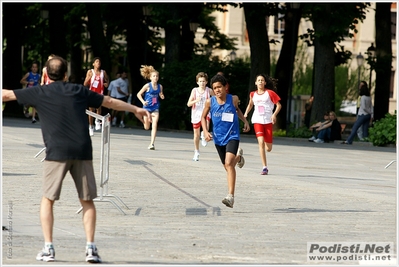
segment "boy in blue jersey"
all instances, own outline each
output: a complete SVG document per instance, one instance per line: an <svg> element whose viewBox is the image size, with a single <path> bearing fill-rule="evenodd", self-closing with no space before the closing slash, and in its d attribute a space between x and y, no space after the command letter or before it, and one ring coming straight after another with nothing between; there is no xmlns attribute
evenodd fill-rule
<svg viewBox="0 0 399 267"><path fill-rule="evenodd" d="M235 95L227 94L226 88L227 82L226 78L221 75L216 75L211 80L210 85L216 95L206 100L204 109L201 118L201 123L203 128L205 141L213 140L221 161L227 173L228 190L228 194L221 202L228 207L233 208L234 202L234 196L236 177L236 173L235 166L242 168L245 163L243 155L243 150L239 146L240 135L239 122L238 118L244 122L243 132L248 132L250 128L249 124L238 106L239 98ZM213 125L213 133L211 134L206 127L206 116L210 112Z"/></svg>

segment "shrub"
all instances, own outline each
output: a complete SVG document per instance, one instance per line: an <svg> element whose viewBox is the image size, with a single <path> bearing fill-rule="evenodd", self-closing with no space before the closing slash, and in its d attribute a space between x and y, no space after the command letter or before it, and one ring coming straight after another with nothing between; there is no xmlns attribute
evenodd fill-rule
<svg viewBox="0 0 399 267"><path fill-rule="evenodd" d="M391 113L386 114L385 117L375 122L373 126L369 130L369 136L368 138L371 143L375 146L384 146L390 144L395 144L396 142L396 124L397 126L396 117L396 109L394 114L389 114Z"/></svg>

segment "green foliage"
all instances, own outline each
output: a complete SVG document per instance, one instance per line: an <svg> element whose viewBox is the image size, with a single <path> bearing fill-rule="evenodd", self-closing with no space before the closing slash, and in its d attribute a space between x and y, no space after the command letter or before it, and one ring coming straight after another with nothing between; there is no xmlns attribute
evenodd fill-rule
<svg viewBox="0 0 399 267"><path fill-rule="evenodd" d="M313 65L308 63L307 54L305 45L301 45L298 49L298 52L296 56L294 71L293 95L311 95L312 91Z"/></svg>
<svg viewBox="0 0 399 267"><path fill-rule="evenodd" d="M295 128L295 124L291 124L289 127L289 129L286 133L287 138L288 137L301 138L307 138L311 136L312 134L312 133L306 126L302 126L297 128Z"/></svg>
<svg viewBox="0 0 399 267"><path fill-rule="evenodd" d="M230 92L236 95L240 98L241 102L240 106L241 110L245 110L247 104L245 101L248 91L248 80L250 69L250 64L242 59L237 59L233 62L226 62L215 57L210 62L207 56L200 55L193 58L193 60L181 62L175 62L165 65L160 71L160 79L159 83L163 85L164 89L165 99L161 101L159 126L171 129L188 130L192 130L191 119L191 108L187 107L187 102L192 89L198 86L195 78L198 72L202 71L208 73L208 82L207 86L210 87L210 80L217 72L222 71L229 82L230 86Z"/></svg>
<svg viewBox="0 0 399 267"><path fill-rule="evenodd" d="M390 144L396 144L396 134L397 118L396 109L394 114L387 113L384 118L381 119L375 122L373 126L369 130L369 136L368 138L371 143L375 146L382 146Z"/></svg>

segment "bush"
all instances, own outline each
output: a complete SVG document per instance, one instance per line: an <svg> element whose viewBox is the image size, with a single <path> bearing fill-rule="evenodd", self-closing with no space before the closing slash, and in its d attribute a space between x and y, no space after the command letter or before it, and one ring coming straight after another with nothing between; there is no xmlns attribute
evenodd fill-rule
<svg viewBox="0 0 399 267"><path fill-rule="evenodd" d="M396 117L396 109L393 115L389 113L385 115L385 117L375 122L373 126L369 130L369 136L368 138L371 143L375 146L384 146L390 144L396 144L396 124L397 126Z"/></svg>
<svg viewBox="0 0 399 267"><path fill-rule="evenodd" d="M291 124L289 127L289 129L286 134L287 137L304 138L309 138L312 134L312 133L306 126L302 126L298 128L295 127L295 124Z"/></svg>

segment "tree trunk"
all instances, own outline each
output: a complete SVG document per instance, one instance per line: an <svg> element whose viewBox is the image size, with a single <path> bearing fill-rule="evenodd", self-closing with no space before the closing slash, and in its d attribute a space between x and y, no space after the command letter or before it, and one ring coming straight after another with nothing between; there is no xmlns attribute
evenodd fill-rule
<svg viewBox="0 0 399 267"><path fill-rule="evenodd" d="M24 28L22 19L15 19L21 17L21 11L22 13L26 5L18 3L3 3L3 38L6 42L5 49L3 53L3 75L2 88L9 89L15 89L23 87L19 82L23 75L22 70L21 55L22 37L20 29ZM22 107L15 101L7 103L3 113L7 113L20 114L22 117Z"/></svg>
<svg viewBox="0 0 399 267"><path fill-rule="evenodd" d="M173 4L165 4L166 7L171 15L171 19L166 24L164 29L165 31L165 64L180 60L181 39L180 28L180 23L175 23L181 18L179 5Z"/></svg>
<svg viewBox="0 0 399 267"><path fill-rule="evenodd" d="M86 7L88 19L88 28L90 35L90 42L94 57L101 57L101 69L106 70L107 73L110 73L111 69L110 56L110 50L106 42L106 37L105 39L104 32L103 23L101 11L100 4L95 4L89 3L91 4L86 4Z"/></svg>
<svg viewBox="0 0 399 267"><path fill-rule="evenodd" d="M144 53L148 54L148 48L146 48L147 43L146 36L149 36L145 33L147 25L141 20L134 20L130 19L133 13L135 18L143 17L142 10L142 6L137 6L137 4L129 4L126 6L124 6L125 13L126 30L127 52L128 62L130 70L130 75L131 79L130 83L132 87L131 89L132 95L132 103L138 106L142 105L140 101L138 101L136 95L146 81L141 75L139 70L141 66L150 63L145 59L147 58Z"/></svg>
<svg viewBox="0 0 399 267"><path fill-rule="evenodd" d="M83 84L86 74L83 69L82 66L83 59L81 45L82 39L81 35L83 30L82 23L76 23L76 21L81 21L79 14L70 18L68 22L69 28L69 33L71 37L70 44L70 63L71 67L70 69L71 77L70 81L76 83Z"/></svg>
<svg viewBox="0 0 399 267"><path fill-rule="evenodd" d="M246 105L249 101L249 95L250 91L255 90L255 79L257 75L262 73L268 75L270 74L270 51L268 35L266 27L266 22L264 13L262 9L262 5L254 3L246 3L246 1L243 5L247 30L248 34L250 49L251 68L248 89L247 98L245 101Z"/></svg>
<svg viewBox="0 0 399 267"><path fill-rule="evenodd" d="M64 18L64 6L58 3L56 4L46 4L49 11L49 31L44 33L44 41L49 40L49 43L45 43L44 50L45 54L43 54L44 58L43 65L47 61L48 55L53 54L60 56L66 59L68 54L67 42L71 40L65 40L66 34L66 24Z"/></svg>
<svg viewBox="0 0 399 267"><path fill-rule="evenodd" d="M334 60L335 56L334 45L334 41L327 38L321 38L317 34L314 41L315 50L314 55L314 67L315 71L314 84L314 101L311 114L311 123L315 121L321 121L323 118L323 114L327 111L335 111L334 99L335 83L335 67ZM321 16L316 16L313 22L316 34L319 32L328 32L332 25L334 20L324 18ZM325 10L325 14L331 14L332 4L323 4L319 7Z"/></svg>
<svg viewBox="0 0 399 267"><path fill-rule="evenodd" d="M291 9L288 4L287 12L285 16L285 27L284 38L281 50L276 67L276 71L275 76L278 80L277 92L281 99L280 102L282 104L282 108L277 116L277 123L276 128L281 129L287 129L288 124L290 121L287 116L288 110L290 107L288 100L290 95L292 95L292 89L294 64L298 39L298 29L301 17L301 9Z"/></svg>
<svg viewBox="0 0 399 267"><path fill-rule="evenodd" d="M374 120L378 120L385 117L389 110L390 85L391 79L392 51L391 22L391 3L381 3L377 2L376 5L375 21L376 29L376 61L375 70L376 74L374 106Z"/></svg>

